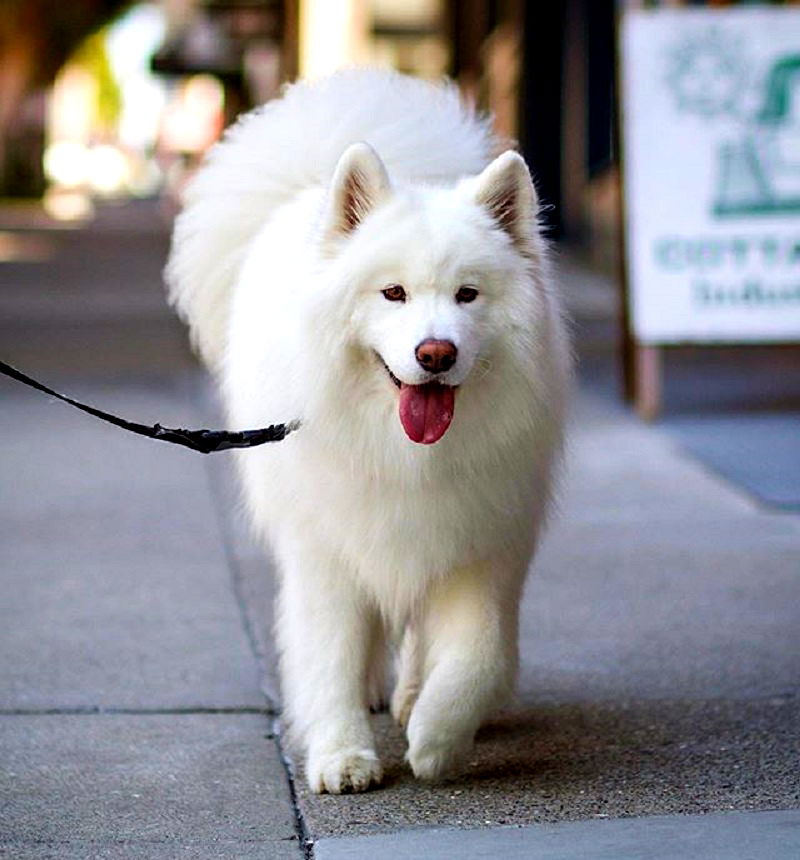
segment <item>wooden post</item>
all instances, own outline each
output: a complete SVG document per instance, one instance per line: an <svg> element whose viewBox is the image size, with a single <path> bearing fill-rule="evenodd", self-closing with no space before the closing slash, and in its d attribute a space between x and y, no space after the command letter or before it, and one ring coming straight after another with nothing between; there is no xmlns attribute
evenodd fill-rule
<svg viewBox="0 0 800 860"><path fill-rule="evenodd" d="M626 192L624 176L625 172L625 160L623 126L622 74L620 41L621 16L618 11L615 23L613 88L613 100L616 107L612 129L613 139L612 150L616 155L616 177L618 197L617 220L617 262L618 301L617 310L619 327L618 345L623 397L626 402L635 404L637 396L636 350L632 329L629 306L629 289Z"/></svg>
<svg viewBox="0 0 800 860"><path fill-rule="evenodd" d="M662 402L662 353L660 347L653 345L634 344L634 383L635 387L634 402L637 413L645 421L652 422L657 418L661 410Z"/></svg>
<svg viewBox="0 0 800 860"><path fill-rule="evenodd" d="M300 38L299 31L299 0L285 0L283 7L283 25L281 49L281 64L280 75L282 83L294 81L299 75L299 42Z"/></svg>

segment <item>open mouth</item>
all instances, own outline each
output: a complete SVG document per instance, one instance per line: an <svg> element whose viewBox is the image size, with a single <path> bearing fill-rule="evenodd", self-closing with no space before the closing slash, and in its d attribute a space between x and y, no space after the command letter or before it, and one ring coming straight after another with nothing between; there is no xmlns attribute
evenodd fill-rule
<svg viewBox="0 0 800 860"><path fill-rule="evenodd" d="M392 382L398 389L402 389L403 383L395 376L382 357L378 356L380 359L389 377Z"/></svg>
<svg viewBox="0 0 800 860"><path fill-rule="evenodd" d="M449 386L435 381L414 385L402 382L390 369L383 358L379 357L391 381L400 391L398 412L401 424L406 434L411 441L422 444L432 444L440 440L448 429L453 419L456 386Z"/></svg>

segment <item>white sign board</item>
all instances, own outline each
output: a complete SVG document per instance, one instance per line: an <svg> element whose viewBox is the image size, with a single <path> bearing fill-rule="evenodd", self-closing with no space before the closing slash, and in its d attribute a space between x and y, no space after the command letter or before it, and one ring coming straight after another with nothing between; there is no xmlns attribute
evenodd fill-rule
<svg viewBox="0 0 800 860"><path fill-rule="evenodd" d="M661 9L626 12L621 32L623 144L630 310L634 337L643 344L800 341L800 8L741 7L734 9Z"/></svg>

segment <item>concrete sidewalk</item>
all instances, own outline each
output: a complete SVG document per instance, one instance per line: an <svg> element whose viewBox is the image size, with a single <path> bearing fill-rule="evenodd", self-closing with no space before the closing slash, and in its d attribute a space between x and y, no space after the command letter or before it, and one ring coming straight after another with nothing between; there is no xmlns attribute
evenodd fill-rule
<svg viewBox="0 0 800 860"><path fill-rule="evenodd" d="M280 744L273 648L268 635L272 584L268 563L235 517L236 495L226 454L208 457L129 436L9 382L0 381L0 578L0 855L12 858L203 858L520 857L800 857L800 515L763 506L683 453L665 429L644 427L612 401L590 366L577 404L561 512L544 542L524 604L519 705L484 728L465 774L441 786L416 784L403 762L403 738L384 714L375 717L388 774L384 788L359 796L311 796L292 774ZM215 420L213 404L159 295L165 236L151 216L140 221L102 221L90 230L44 238L54 246L46 260L0 264L0 337L3 358L45 375L75 395L140 421L205 427ZM565 269L577 309L602 324L608 313L601 284L583 290L581 271Z"/></svg>
<svg viewBox="0 0 800 860"><path fill-rule="evenodd" d="M202 455L128 435L9 381L0 381L0 469L4 490L0 496L0 652L0 856L12 858L169 857L300 857L290 787L273 726L272 703L261 693L261 670L245 627L217 507ZM40 258L3 264L0 270L0 340L3 356L78 397L143 422L200 427L206 418L192 401L198 372L187 351L185 334L165 306L160 274L166 254L166 232L153 206L108 210L89 230L36 232ZM25 230L10 235L24 249Z"/></svg>

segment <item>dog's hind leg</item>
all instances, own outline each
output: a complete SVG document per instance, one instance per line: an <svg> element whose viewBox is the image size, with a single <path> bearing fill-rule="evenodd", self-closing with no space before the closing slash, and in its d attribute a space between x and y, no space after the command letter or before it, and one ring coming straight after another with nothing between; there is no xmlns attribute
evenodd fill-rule
<svg viewBox="0 0 800 860"><path fill-rule="evenodd" d="M410 621L406 628L401 642L396 661L397 678L391 701L391 713L396 722L402 727L406 728L413 708L419 694L423 678L423 656L419 629L415 621Z"/></svg>
<svg viewBox="0 0 800 860"><path fill-rule="evenodd" d="M367 700L370 711L376 713L384 711L388 704L387 692L388 686L387 672L388 654L388 644L385 624L382 618L376 616L371 636L367 675Z"/></svg>
<svg viewBox="0 0 800 860"><path fill-rule="evenodd" d="M294 544L292 553L282 553L283 574L279 599L276 629L281 653L281 669L284 704L291 736L303 742L306 748L306 777L312 791L336 793L365 790L382 779L382 768L375 751L367 704L367 673L377 613L354 584L347 570L324 551L314 551L307 540Z"/></svg>

